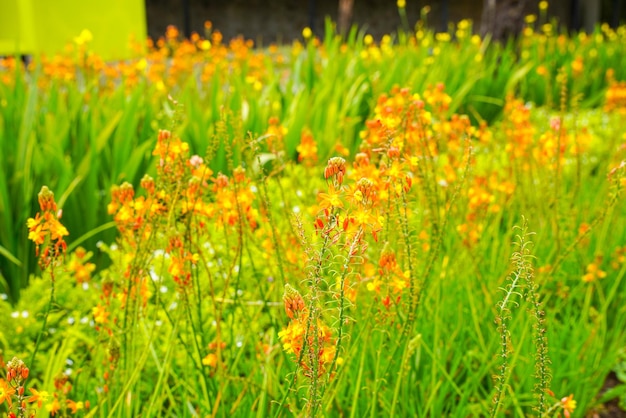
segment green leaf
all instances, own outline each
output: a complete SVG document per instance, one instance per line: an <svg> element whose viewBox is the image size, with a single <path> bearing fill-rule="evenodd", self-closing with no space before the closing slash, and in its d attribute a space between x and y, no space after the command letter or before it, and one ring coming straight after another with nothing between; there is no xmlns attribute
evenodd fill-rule
<svg viewBox="0 0 626 418"><path fill-rule="evenodd" d="M4 247L0 245L0 254L16 265L16 266L21 267L22 265L21 261L19 260Z"/></svg>

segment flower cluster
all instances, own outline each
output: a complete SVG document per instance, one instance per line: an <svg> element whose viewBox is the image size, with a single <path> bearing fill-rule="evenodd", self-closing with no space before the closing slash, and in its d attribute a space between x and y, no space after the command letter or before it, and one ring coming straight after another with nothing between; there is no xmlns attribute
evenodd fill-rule
<svg viewBox="0 0 626 418"><path fill-rule="evenodd" d="M398 263L396 253L390 247L388 243L386 243L381 253L378 263L379 268L377 274L372 281L368 282L367 289L378 293L382 295L382 302L385 308L389 310L392 304L399 304L403 292L409 285L409 281L408 272L402 271ZM381 288L385 286L385 291Z"/></svg>
<svg viewBox="0 0 626 418"><path fill-rule="evenodd" d="M309 130L303 130L301 136L301 141L296 149L298 153L298 161L309 167L313 166L317 163L318 159L318 149L317 144L312 134Z"/></svg>
<svg viewBox="0 0 626 418"><path fill-rule="evenodd" d="M268 150L273 153L278 153L284 149L284 138L287 133L287 129L282 125L277 117L271 117L268 121L268 126L265 135Z"/></svg>
<svg viewBox="0 0 626 418"><path fill-rule="evenodd" d="M626 114L626 81L618 82L612 81L606 93L605 100L604 110L608 112L616 111L622 114Z"/></svg>
<svg viewBox="0 0 626 418"><path fill-rule="evenodd" d="M621 268L626 262L626 246L621 246L623 247L617 247L613 253L611 261L611 267L615 270L617 270Z"/></svg>
<svg viewBox="0 0 626 418"><path fill-rule="evenodd" d="M600 268L601 258L597 258L593 263L590 263L586 266L585 273L582 278L583 282L589 283L594 282L607 276L607 273Z"/></svg>
<svg viewBox="0 0 626 418"><path fill-rule="evenodd" d="M535 128L530 119L530 108L524 104L522 100L509 96L507 98L503 112L505 119L504 123L505 129L506 144L505 148L511 157L517 160L526 161L530 153L534 143Z"/></svg>
<svg viewBox="0 0 626 418"><path fill-rule="evenodd" d="M219 342L213 341L208 346L208 353L202 360L202 365L209 367L213 370L217 367L220 358L220 354L226 347L226 342Z"/></svg>
<svg viewBox="0 0 626 418"><path fill-rule="evenodd" d="M168 270L174 280L180 287L185 288L191 284L191 275L190 266L195 266L199 259L198 253L193 253L189 250L188 246L184 245L183 240L180 236L172 236L165 251L170 255L170 264Z"/></svg>
<svg viewBox="0 0 626 418"><path fill-rule="evenodd" d="M502 203L507 201L511 197L515 190L515 184L506 179L502 180L497 172L493 172L488 176L475 176L469 186L464 193L466 194L468 199L467 212L465 216L465 221L457 226L457 231L461 236L465 245L472 246L478 242L483 232L486 216L491 213L499 213L502 209Z"/></svg>
<svg viewBox="0 0 626 418"><path fill-rule="evenodd" d="M258 211L254 205L256 198L254 191L250 184L250 179L246 176L246 172L244 168L240 166L234 170L232 181L226 175L219 173L214 182L213 192L215 193L215 202L209 205L209 212L215 214L217 224L221 226L224 225L233 226L241 224L246 225L253 229L257 228L259 215Z"/></svg>
<svg viewBox="0 0 626 418"><path fill-rule="evenodd" d="M34 388L29 388L33 396L28 397L27 402L35 404L40 409L44 406L46 411L52 416L60 415L65 416L68 410L74 415L81 411L89 410L90 405L90 401L76 401L68 398L68 395L72 388L72 385L67 374L59 374L54 379L54 392L51 394L46 391L39 391Z"/></svg>
<svg viewBox="0 0 626 418"><path fill-rule="evenodd" d="M83 247L78 247L71 255L67 265L67 269L74 277L79 285L84 283L88 283L91 279L91 274L95 271L96 265L88 261L92 255L92 253L88 253Z"/></svg>
<svg viewBox="0 0 626 418"><path fill-rule="evenodd" d="M46 269L52 263L60 256L64 254L68 246L63 237L69 235L68 231L59 220L61 213L57 208L53 192L49 190L47 186L43 186L38 196L41 213L37 213L35 217L27 219L27 226L29 230L28 238L36 244L36 252L40 259L39 262L42 269ZM40 246L44 246L44 251L40 254Z"/></svg>
<svg viewBox="0 0 626 418"><path fill-rule="evenodd" d="M24 397L25 385L25 381L29 375L29 370L23 361L15 357L6 364L7 372L6 381L0 378L0 404L6 401L9 406L10 411L12 408L13 399L14 397L17 403L18 416L24 417L27 409L26 398ZM9 412L11 417L17 416L13 412Z"/></svg>
<svg viewBox="0 0 626 418"><path fill-rule="evenodd" d="M124 238L132 247L136 247L138 242L148 239L151 235L154 223L151 221L155 216L165 211L165 194L161 192L156 193L152 186L153 181L145 176L141 184L147 190L148 195L135 198L135 191L133 187L130 183L126 182L119 186L114 186L111 191L112 199L108 206L108 213L113 215L118 229Z"/></svg>
<svg viewBox="0 0 626 418"><path fill-rule="evenodd" d="M568 137L566 129L559 118L552 118L550 129L540 135L536 146L533 150L533 155L536 161L542 166L548 167L551 170L555 170L557 165L561 165L568 146Z"/></svg>
<svg viewBox="0 0 626 418"><path fill-rule="evenodd" d="M317 323L313 323L309 316L309 311L305 306L304 300L297 290L288 284L286 284L283 298L286 314L291 319L287 327L278 333L285 351L294 355L307 376L311 375L312 370L317 370L317 377L322 376L335 357L335 341L332 337L332 332L322 319L318 319ZM318 362L313 366L312 361Z"/></svg>

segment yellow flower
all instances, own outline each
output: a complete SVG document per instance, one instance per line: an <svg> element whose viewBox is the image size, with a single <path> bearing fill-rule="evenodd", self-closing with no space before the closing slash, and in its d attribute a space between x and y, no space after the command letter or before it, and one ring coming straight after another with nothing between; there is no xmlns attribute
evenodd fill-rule
<svg viewBox="0 0 626 418"><path fill-rule="evenodd" d="M215 367L217 364L217 355L213 353L210 353L202 359L202 364L206 366L213 367Z"/></svg>
<svg viewBox="0 0 626 418"><path fill-rule="evenodd" d="M587 283L592 282L598 279L602 279L606 277L607 273L599 268L598 264L594 263L589 263L586 268L586 273L583 277L582 280Z"/></svg>
<svg viewBox="0 0 626 418"><path fill-rule="evenodd" d="M302 35L304 39L308 39L312 37L312 31L309 27L305 27L302 31Z"/></svg>
<svg viewBox="0 0 626 418"><path fill-rule="evenodd" d="M32 241L37 245L43 244L45 239L46 234L44 230L44 226L41 223L41 219L38 213L35 218L30 218L27 220L27 224L29 231L28 239Z"/></svg>
<svg viewBox="0 0 626 418"><path fill-rule="evenodd" d="M58 399L55 398L52 402L52 403L46 405L46 409L53 417L61 408L61 406L58 400Z"/></svg>
<svg viewBox="0 0 626 418"><path fill-rule="evenodd" d="M569 418L571 413L575 410L577 405L577 401L573 399L574 394L571 394L567 397L565 397L561 399L560 404L563 409L565 417Z"/></svg>
<svg viewBox="0 0 626 418"><path fill-rule="evenodd" d="M400 9L404 9L406 6L406 0L397 0L397 7Z"/></svg>
<svg viewBox="0 0 626 418"><path fill-rule="evenodd" d="M200 49L204 51L208 51L211 47L211 45L210 41L207 40L203 40L200 44Z"/></svg>
<svg viewBox="0 0 626 418"><path fill-rule="evenodd" d="M300 321L300 319L295 319L289 323L288 327L277 334L283 343L283 348L286 352L290 353L294 353L298 354L302 348L303 341L303 337L305 333L304 325Z"/></svg>
<svg viewBox="0 0 626 418"><path fill-rule="evenodd" d="M107 312L105 307L101 305L98 305L92 309L92 313L94 317L94 321L99 324L105 324L108 320L109 313Z"/></svg>
<svg viewBox="0 0 626 418"><path fill-rule="evenodd" d="M29 229L34 227L40 224L42 219L39 214L38 215L37 213L35 218L29 218L27 221L27 226Z"/></svg>
<svg viewBox="0 0 626 418"><path fill-rule="evenodd" d="M87 29L83 29L79 36L75 37L74 41L77 45L81 46L92 41L93 37L92 33L88 30Z"/></svg>

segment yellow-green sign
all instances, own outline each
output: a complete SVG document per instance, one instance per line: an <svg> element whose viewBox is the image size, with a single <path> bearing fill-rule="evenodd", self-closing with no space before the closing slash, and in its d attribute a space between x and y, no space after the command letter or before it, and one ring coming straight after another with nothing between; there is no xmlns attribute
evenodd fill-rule
<svg viewBox="0 0 626 418"><path fill-rule="evenodd" d="M137 54L136 45L144 46L146 35L146 21L144 0L1 0L0 5L0 55L26 54L38 55L42 54L51 55L62 52L68 43L89 43L89 49L106 60L128 58Z"/></svg>

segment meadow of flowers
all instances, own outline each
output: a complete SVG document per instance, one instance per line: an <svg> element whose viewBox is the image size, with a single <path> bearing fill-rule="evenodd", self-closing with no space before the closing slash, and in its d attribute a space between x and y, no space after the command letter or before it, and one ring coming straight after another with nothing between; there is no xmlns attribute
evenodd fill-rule
<svg viewBox="0 0 626 418"><path fill-rule="evenodd" d="M470 22L463 21L446 33L432 33L423 21L378 40L355 29L343 39L329 23L322 38L305 29L302 40L287 46L256 46L239 38L226 43L208 21L204 33L184 40L174 27L130 61L106 63L89 51L89 32L82 33L60 56L36 58L26 66L12 57L0 60L0 365L0 414L11 416L384 416L602 416L626 407L626 245L624 192L626 175L626 28L599 27L594 34L561 34L541 9L518 38L502 45L473 35Z"/></svg>

